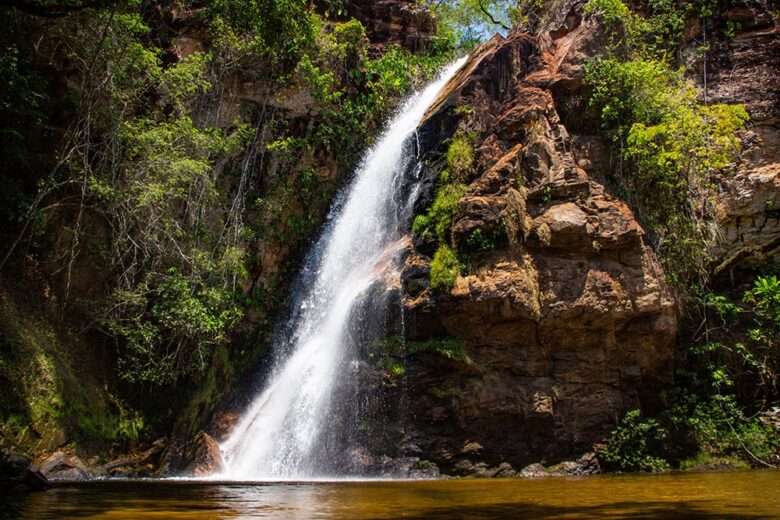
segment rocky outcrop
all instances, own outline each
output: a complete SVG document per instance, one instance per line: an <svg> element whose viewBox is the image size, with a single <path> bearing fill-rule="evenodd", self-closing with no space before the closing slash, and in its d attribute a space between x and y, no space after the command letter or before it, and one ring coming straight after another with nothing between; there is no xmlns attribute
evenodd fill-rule
<svg viewBox="0 0 780 520"><path fill-rule="evenodd" d="M38 464L35 469L47 479L52 480L60 480L75 481L86 480L94 476L89 470L86 464L80 458L75 455L61 451L57 451Z"/></svg>
<svg viewBox="0 0 780 520"><path fill-rule="evenodd" d="M434 353L415 355L407 367L407 391L412 395L409 438L446 472L476 474L505 462L517 468L536 461L557 462L586 451L603 438L626 410L639 406L653 408L659 389L670 382L676 327L676 305L661 268L630 208L616 197L589 170L600 161L598 138L569 131L558 112L556 101L561 89L577 88L577 64L597 33L582 28L593 21L573 20L569 29L546 39L516 33L508 38L495 37L476 52L429 112L419 134L429 164L436 164L443 151L441 145L457 130L474 137L476 166L467 179L468 189L453 218L451 241L467 266L450 291L437 292L426 286L431 253L418 245L409 252L403 276L406 337L413 342L447 335L464 339L465 358L448 360ZM469 238L477 231L494 239L489 250L469 248Z"/></svg>

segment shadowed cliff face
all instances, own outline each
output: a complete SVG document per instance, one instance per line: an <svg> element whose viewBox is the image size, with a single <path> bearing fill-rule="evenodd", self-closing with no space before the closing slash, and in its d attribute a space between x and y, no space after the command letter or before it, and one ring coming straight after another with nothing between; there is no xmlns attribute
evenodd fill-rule
<svg viewBox="0 0 780 520"><path fill-rule="evenodd" d="M578 75L588 50L597 46L595 28L576 19L570 28L542 39L521 34L491 40L476 52L429 113L420 133L429 164L438 162L446 140L458 130L474 136L475 164L453 219L450 239L468 265L450 291L435 291L428 286L431 246L418 238L407 259L403 279L406 338L415 341L445 336L464 338L467 360L446 360L434 354L413 356L408 368L410 439L435 461L454 472L471 473L474 462L524 464L541 460L553 462L590 448L604 437L624 411L642 405L652 409L656 394L670 382L674 343L677 327L675 302L656 257L643 240L644 233L627 204L615 198L593 174L601 160L602 146L596 137L571 132L561 121L556 97L580 96ZM476 233L494 238L495 247L485 251L469 250L469 239Z"/></svg>

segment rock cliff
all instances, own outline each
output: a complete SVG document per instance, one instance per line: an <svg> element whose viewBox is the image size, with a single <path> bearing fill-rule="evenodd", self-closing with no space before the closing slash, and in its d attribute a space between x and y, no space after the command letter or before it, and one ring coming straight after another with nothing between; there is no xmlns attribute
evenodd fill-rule
<svg viewBox="0 0 780 520"><path fill-rule="evenodd" d="M780 32L776 13L761 5L746 4L728 9L716 23L738 27L732 38L715 41L711 52L696 62L702 94L711 102L730 103L743 103L751 116L751 124L742 136L743 152L734 174L722 177L717 204L717 220L720 236L714 252L715 274L743 266L760 264L772 259L777 259L780 252L780 82L776 79L780 67ZM695 41L691 41L684 51L694 55Z"/></svg>
<svg viewBox="0 0 780 520"><path fill-rule="evenodd" d="M418 239L407 258L403 278L406 337L411 342L440 337L462 338L466 356L457 362L433 354L413 356L408 371L408 391L416 397L410 401L411 441L449 471L468 473L474 461L522 465L537 461L554 462L588 449L601 440L625 410L640 405L652 407L657 391L670 381L676 330L676 304L656 257L643 240L644 233L628 206L612 195L594 173L600 152L598 140L578 128L572 131L563 123L556 97L562 88L575 96L581 57L597 32L577 19L569 31L548 39L522 34L494 38L477 51L430 111L420 131L427 162L441 164L442 146L457 130L474 136L475 162L465 195L459 200L451 231L451 242L470 259L450 291L437 291L428 286L431 248ZM494 238L496 247L488 251L468 251L469 238L476 233Z"/></svg>
<svg viewBox="0 0 780 520"><path fill-rule="evenodd" d="M476 158L453 218L449 240L466 264L451 290L435 291L428 282L434 246L418 236L408 255L402 277L405 334L409 342L451 337L463 339L465 355L456 360L433 354L411 355L406 374L410 403L406 441L451 474L493 474L500 463L556 462L588 450L601 441L626 410L639 406L650 412L658 405L659 394L672 381L679 305L633 211L609 190L609 152L594 120L588 118L583 73L584 62L603 53L605 32L594 17L582 15L582 1L561 1L545 7L531 26L535 34L514 33L505 39L497 36L477 50L430 111L419 132L428 168L428 192L422 204L430 203L437 173L442 171L447 140L457 134L471 136ZM679 56L690 61L691 76L699 85L702 98L710 102L744 103L753 121L742 136L743 152L735 171L721 173L715 225L721 230L712 252L714 273L776 257L780 243L780 164L778 160L778 61L780 40L774 16L765 7L752 5L727 9L709 21L711 52L695 54L704 37L701 23L691 19ZM474 250L474 235L493 238L488 248ZM739 28L731 38L722 37L727 25Z"/></svg>

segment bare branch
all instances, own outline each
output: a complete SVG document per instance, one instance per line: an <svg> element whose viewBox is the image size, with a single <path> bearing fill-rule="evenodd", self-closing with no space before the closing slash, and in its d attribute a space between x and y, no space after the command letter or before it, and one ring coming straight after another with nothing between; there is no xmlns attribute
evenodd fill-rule
<svg viewBox="0 0 780 520"><path fill-rule="evenodd" d="M488 18L494 25L498 25L505 29L510 32L511 28L499 20L496 19L487 9L483 4L483 0L479 0L478 2L480 9Z"/></svg>

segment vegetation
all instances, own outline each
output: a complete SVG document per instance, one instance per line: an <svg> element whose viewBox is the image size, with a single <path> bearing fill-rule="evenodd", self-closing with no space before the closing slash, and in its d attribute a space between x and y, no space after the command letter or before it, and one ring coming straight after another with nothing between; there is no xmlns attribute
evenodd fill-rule
<svg viewBox="0 0 780 520"><path fill-rule="evenodd" d="M655 419L643 419L638 409L628 412L611 434L606 448L600 454L607 466L626 471L661 471L668 468L668 463L661 457L654 455L663 452L663 443L668 433L661 427Z"/></svg>
<svg viewBox="0 0 780 520"><path fill-rule="evenodd" d="M464 343L462 339L451 337L445 337L443 338L435 338L425 341L411 341L407 342L407 351L413 355L423 353L433 353L450 360L465 362L469 362Z"/></svg>
<svg viewBox="0 0 780 520"><path fill-rule="evenodd" d="M768 466L780 449L780 441L775 431L756 417L747 417L732 395L715 394L707 397L696 394L685 394L680 390L671 407L656 417L650 418L641 416L639 410L633 410L627 413L609 437L607 445L599 455L609 469L624 471L664 471L673 465L685 469L693 468L700 464L725 464L732 467L757 466Z"/></svg>
<svg viewBox="0 0 780 520"><path fill-rule="evenodd" d="M448 148L446 158L449 171L454 178L462 182L468 180L467 177L474 164L474 151L471 137L461 132L456 134L453 138Z"/></svg>
<svg viewBox="0 0 780 520"><path fill-rule="evenodd" d="M450 233L452 222L460 200L466 194L467 186L462 182L468 180L468 175L474 164L474 155L472 137L458 131L451 141L447 149L446 156L447 167L440 172L433 202L424 214L417 215L413 221L412 230L415 235L423 240L437 244L437 249L432 259L430 277L432 289L449 291L462 270L462 263L453 248Z"/></svg>
<svg viewBox="0 0 780 520"><path fill-rule="evenodd" d="M510 25L539 26L542 0L427 2L439 20L439 33L422 53L389 44L377 54L360 22L350 18L342 1L272 0L220 0L177 4L207 36L203 42L174 48L155 10L141 0L69 1L29 0L0 8L8 23L0 42L0 159L7 173L0 203L4 247L0 266L8 281L18 273L41 284L35 308L18 308L0 287L0 382L10 390L0 400L0 445L8 441L34 451L60 446L63 438L126 446L153 434L163 414L178 414L184 429L193 428L210 413L229 381L262 350L262 337L281 299L288 266L323 219L344 172L349 170L403 94L421 84L457 52ZM631 410L613 432L601 456L610 468L634 471L655 471L707 461L739 459L753 465L770 465L780 445L758 414L778 401L780 283L775 272L760 275L738 294L715 294L706 289L714 174L728 173L741 149L739 133L749 121L744 107L702 102L693 83L674 64L687 19L711 15L714 1L647 0L641 16L621 0L590 0L584 9L610 28L608 52L585 67L590 107L612 145L617 170L612 180L637 211L678 289L688 292L699 321L665 410L651 417ZM452 238L453 220L475 169L474 136L460 129L449 143L431 206L413 220L412 233L432 245L431 288L450 292L471 254L495 249L501 233L477 228L457 245ZM405 355L433 354L456 362L469 362L462 340L448 338L405 343L396 338L377 359L390 383L406 375ZM227 101L226 86L254 78L256 89L240 104ZM154 394L164 401L165 412L149 413ZM276 96L281 92L300 93L285 107ZM68 337L67 326L78 327L78 341Z"/></svg>
<svg viewBox="0 0 780 520"><path fill-rule="evenodd" d="M691 2L681 7L675 2L661 0L650 2L650 15L646 18L634 13L621 0L589 0L584 11L598 14L608 26L613 27L611 48L607 56L587 64L585 78L592 91L589 102L614 145L619 164L616 180L623 193L637 210L640 217L656 236L656 246L672 280L680 288L704 281L709 261L706 251L713 238L710 225L711 213L712 174L731 167L742 147L738 134L749 118L742 105L707 105L700 102L694 85L686 79L682 70L676 70L671 66L672 47L680 40L685 20L694 12L707 13L707 2Z"/></svg>
<svg viewBox="0 0 780 520"><path fill-rule="evenodd" d="M21 241L46 230L47 223L72 218L64 261L66 304L77 304L69 298L74 265L86 257L85 249L110 274L108 301L96 303L101 330L115 339L121 378L137 383L165 386L208 367L215 348L224 343L249 306L266 310L272 303L245 298L240 289L247 284L249 267L247 251L253 237L288 243L290 233L301 243L314 229L338 184L317 187L316 157L336 149L344 170L351 165L400 96L432 75L452 50L442 43L427 54L415 54L393 46L380 56L368 57L365 29L355 20L329 21L314 13L306 0L219 0L198 12L212 45L172 61L157 42L140 1L126 0L97 5L87 4L61 15L43 41L66 49L80 83L72 92L74 121L67 128L59 161L37 187L18 186L2 209L7 218L23 222L21 234L6 255L6 261ZM312 93L319 120L304 131L284 121L219 120L221 79L241 67L260 68L278 85L300 85ZM1 110L15 117L2 135L11 145L3 153L25 155L16 122L30 119L44 125L39 107L48 102L24 46L11 37L2 60L4 88ZM250 182L248 170L265 152L286 170L260 185ZM249 195L259 196L257 208L265 212L260 226L244 223ZM108 241L96 242L96 216L110 229ZM27 19L12 9L16 29L23 33ZM76 210L64 212L57 200L70 198ZM26 190L33 192L28 199L19 195ZM299 206L285 203L299 198Z"/></svg>
<svg viewBox="0 0 780 520"><path fill-rule="evenodd" d="M52 3L32 0L0 8L9 24L0 41L0 156L8 174L0 200L0 217L7 246L0 256L0 269L17 269L25 257L44 283L53 321L90 335L90 345L107 346L106 363L106 388L88 382L89 396L71 392L70 365L76 361L46 352L30 358L46 360L54 379L67 382L37 392L46 404L39 406L33 387L21 396L0 400L3 411L0 427L34 423L39 431L67 430L69 438L129 442L148 434L181 403L191 403L180 414L187 428L203 417L225 390L226 378L234 377L261 352L273 309L278 307L288 266L321 222L341 181L402 96L431 77L454 53L453 39L444 33L428 48L415 53L389 44L382 53L370 52L365 27L347 16L343 2L313 3L302 0L221 0L201 5L185 2L176 7L202 30L203 41L175 48L154 9L139 0ZM242 81L257 72L255 102L236 105L225 92L241 74ZM283 90L303 92L305 117L279 109L271 99ZM23 341L7 341L0 373L16 382L22 360L4 355L22 350ZM261 249L280 254L281 272L259 268ZM170 391L163 406L148 397L165 394L160 387ZM11 438L25 437L12 426ZM241 347L250 336L253 348ZM241 326L250 315L252 327Z"/></svg>
<svg viewBox="0 0 780 520"><path fill-rule="evenodd" d="M742 293L741 299L736 300L721 294L707 293L702 296L699 309L701 313L701 331L691 355L700 367L711 373L713 386L719 391L734 391L760 408L769 404L780 395L780 350L778 340L780 329L780 282L775 274L757 275L751 287Z"/></svg>
<svg viewBox="0 0 780 520"><path fill-rule="evenodd" d="M749 119L743 105L703 104L695 87L682 69L674 69L675 54L687 21L692 15L705 18L713 14L713 1L683 2L650 0L644 16L632 11L621 0L589 0L584 11L598 16L612 30L606 55L587 64L585 79L591 90L589 102L613 146L618 165L614 180L622 195L629 200L648 229L672 282L680 292L687 293L694 337L683 351L684 361L676 376L677 388L667 394L667 409L653 417L642 417L637 409L626 415L611 436L602 456L610 467L628 471L656 471L671 466L689 467L700 462L766 465L778 448L777 435L757 415L777 398L777 346L774 341L777 331L775 300L778 286L775 274L760 275L738 299L707 291L712 240L714 174L728 175L741 149L740 133Z"/></svg>
<svg viewBox="0 0 780 520"><path fill-rule="evenodd" d="M456 280L459 275L462 268L460 261L454 251L447 244L440 244L431 261L430 274L431 287L434 289L443 289L450 290L454 285Z"/></svg>
<svg viewBox="0 0 780 520"><path fill-rule="evenodd" d="M638 411L629 412L612 434L602 456L611 467L626 471L655 471L674 465L693 467L697 464L716 464L766 466L774 464L773 460L780 451L780 438L771 426L761 421L759 414L778 398L778 370L780 366L777 343L780 309L780 282L774 274L758 275L739 300L709 292L701 297L701 334L684 353L687 359L677 375L677 387L667 395L669 407L655 417L641 417ZM749 403L752 413L746 412L745 406L739 403Z"/></svg>
<svg viewBox="0 0 780 520"><path fill-rule="evenodd" d="M415 234L424 238L434 238L442 242L449 242L449 233L453 217L457 208L458 201L466 193L466 186L462 184L443 184L438 188L433 202L426 214L416 216L412 228Z"/></svg>

